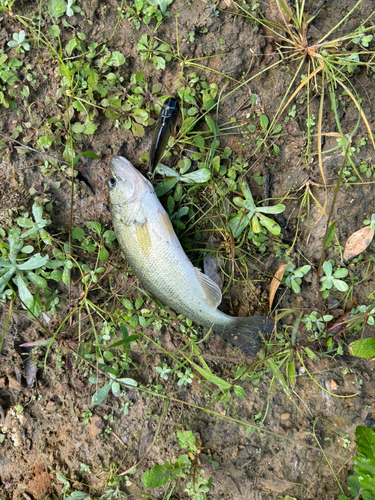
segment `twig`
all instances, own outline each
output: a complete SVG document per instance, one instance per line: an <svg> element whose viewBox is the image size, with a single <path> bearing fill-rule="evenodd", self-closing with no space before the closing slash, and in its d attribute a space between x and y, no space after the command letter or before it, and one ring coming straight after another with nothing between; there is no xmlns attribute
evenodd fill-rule
<svg viewBox="0 0 375 500"><path fill-rule="evenodd" d="M146 451L139 461L134 465L125 471L117 475L119 476L123 476L129 473L137 467L143 462L147 455L151 450L161 429L162 425L164 421L169 407L170 401L169 399L165 399L162 411L156 431L153 439L151 443L148 447Z"/></svg>

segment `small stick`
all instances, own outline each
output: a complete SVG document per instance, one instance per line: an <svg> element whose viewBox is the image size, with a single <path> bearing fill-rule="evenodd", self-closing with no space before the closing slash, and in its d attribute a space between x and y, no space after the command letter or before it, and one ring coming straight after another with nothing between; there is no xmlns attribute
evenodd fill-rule
<svg viewBox="0 0 375 500"><path fill-rule="evenodd" d="M148 447L146 451L139 461L134 465L125 471L117 475L119 476L123 476L129 473L137 467L143 462L147 455L151 450L161 429L163 423L165 419L170 402L167 398L164 403L161 416L153 439L151 443Z"/></svg>

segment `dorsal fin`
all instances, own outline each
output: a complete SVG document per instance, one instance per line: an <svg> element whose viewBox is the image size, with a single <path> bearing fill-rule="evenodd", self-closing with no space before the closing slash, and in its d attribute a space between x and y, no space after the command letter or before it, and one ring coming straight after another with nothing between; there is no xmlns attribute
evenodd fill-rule
<svg viewBox="0 0 375 500"><path fill-rule="evenodd" d="M199 282L202 287L204 294L206 300L208 304L212 309L216 309L221 302L222 298L221 290L220 290L219 286L206 275L197 268L194 268Z"/></svg>
<svg viewBox="0 0 375 500"><path fill-rule="evenodd" d="M160 219L168 237L171 242L174 242L177 238L173 228L172 224L168 215L165 211L159 210L158 211L158 215Z"/></svg>

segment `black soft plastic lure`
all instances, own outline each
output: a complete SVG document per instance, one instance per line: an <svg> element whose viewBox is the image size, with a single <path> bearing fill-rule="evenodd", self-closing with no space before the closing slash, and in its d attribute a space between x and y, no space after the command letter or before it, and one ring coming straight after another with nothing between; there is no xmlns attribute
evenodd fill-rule
<svg viewBox="0 0 375 500"><path fill-rule="evenodd" d="M175 98L171 97L165 101L163 106L156 126L156 130L152 141L149 159L149 173L152 174L154 169L160 161L167 145L169 138L172 133L176 123L179 111L179 106L178 102Z"/></svg>

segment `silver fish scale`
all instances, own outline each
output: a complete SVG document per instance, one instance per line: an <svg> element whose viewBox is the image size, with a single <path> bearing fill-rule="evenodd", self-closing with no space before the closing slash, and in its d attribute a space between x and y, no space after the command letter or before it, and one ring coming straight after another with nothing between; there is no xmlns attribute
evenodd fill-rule
<svg viewBox="0 0 375 500"><path fill-rule="evenodd" d="M146 221L151 244L149 255L145 255L140 248L137 236L137 223L125 226L116 216L116 212L112 209L112 218L116 234L121 247L124 251L127 260L134 272L144 287L161 302L176 311L204 326L208 327L228 324L232 318L217 310L212 309L207 303L194 267L184 252L177 238L172 242L160 218L161 213L168 217L164 209L154 194L152 197L146 196L143 200L143 204L148 207Z"/></svg>

